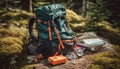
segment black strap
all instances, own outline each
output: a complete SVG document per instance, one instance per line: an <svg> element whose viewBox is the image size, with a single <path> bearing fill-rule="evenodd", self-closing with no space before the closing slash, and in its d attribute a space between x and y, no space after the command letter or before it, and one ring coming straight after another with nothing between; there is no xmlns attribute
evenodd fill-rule
<svg viewBox="0 0 120 69"><path fill-rule="evenodd" d="M35 38L34 34L33 33L33 23L34 25L35 18L31 18L29 21L28 26L29 30L28 28L30 37Z"/></svg>

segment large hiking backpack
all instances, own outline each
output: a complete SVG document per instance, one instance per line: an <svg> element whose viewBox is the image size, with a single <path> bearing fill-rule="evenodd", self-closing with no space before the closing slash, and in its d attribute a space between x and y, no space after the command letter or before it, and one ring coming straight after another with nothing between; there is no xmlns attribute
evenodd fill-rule
<svg viewBox="0 0 120 69"><path fill-rule="evenodd" d="M57 4L50 4L52 5L47 5L40 7L36 10L36 18L34 18L30 19L29 24L29 29L30 37L32 37L32 40L28 47L29 51L31 54L35 54L42 53L42 55L47 57L51 55L54 55L58 50L59 52L60 47L62 50L60 50L64 53L62 54L67 54L68 51L72 50L72 49L75 44L74 33L69 26L66 20L66 10L63 5ZM34 35L32 30L32 26L34 22L35 19L36 21L36 28L38 32L38 41L34 40ZM37 44L33 43L35 42L39 42Z"/></svg>

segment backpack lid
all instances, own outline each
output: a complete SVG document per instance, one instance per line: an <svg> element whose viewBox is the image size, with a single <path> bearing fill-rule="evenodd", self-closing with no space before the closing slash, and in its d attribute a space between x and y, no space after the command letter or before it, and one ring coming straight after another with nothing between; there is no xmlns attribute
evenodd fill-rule
<svg viewBox="0 0 120 69"><path fill-rule="evenodd" d="M49 4L51 5L46 5L38 8L36 11L36 15L37 19L46 20L50 20L54 19L59 16L64 17L65 19L66 15L66 11L63 5L59 4Z"/></svg>

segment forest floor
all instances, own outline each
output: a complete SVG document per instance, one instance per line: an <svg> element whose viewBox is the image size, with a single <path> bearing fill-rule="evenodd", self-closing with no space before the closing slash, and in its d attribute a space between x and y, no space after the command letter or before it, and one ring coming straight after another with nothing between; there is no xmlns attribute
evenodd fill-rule
<svg viewBox="0 0 120 69"><path fill-rule="evenodd" d="M20 69L90 69L90 65L95 61L92 59L96 58L94 56L97 54L101 53L110 52L114 52L113 48L112 50L107 48L107 49L102 51L102 50L98 52L86 51L84 56L81 57L76 59L68 60L67 61L65 64L53 65L49 64L47 60L47 59L40 60L40 62L36 63L32 63L27 65Z"/></svg>
<svg viewBox="0 0 120 69"><path fill-rule="evenodd" d="M56 65L55 66L48 64L47 59L42 60L38 63L34 64L36 63L26 65L25 67L21 68L22 69L88 69L88 68L92 62L92 58L91 55L86 55L78 59L70 60L66 60L68 61L64 64Z"/></svg>
<svg viewBox="0 0 120 69"><path fill-rule="evenodd" d="M78 59L70 60L69 60L64 64L53 66L47 63L43 63L45 62L37 64L33 65L33 69L35 67L37 69L88 69L88 68L92 61L90 55L86 55Z"/></svg>
<svg viewBox="0 0 120 69"><path fill-rule="evenodd" d="M48 64L46 60L42 60L42 61L36 64L29 64L27 60L27 56L25 51L24 50L24 46L26 42L27 44L28 36L28 32L27 28L26 28L28 24L28 19L34 14L31 14L27 12L23 11L13 12L2 12L4 11L0 12L2 15L0 18L2 20L0 24L0 61L6 60L7 59L13 57L13 55L18 55L18 59L16 63L16 64L18 68L10 68L14 66L9 67L9 66L2 63L0 63L1 64L3 64L3 68L0 69L34 69L35 66L36 68L37 69L119 69L120 67L120 29L118 28L119 29L114 28L112 24L110 23L105 23L107 22L100 23L99 28L97 31L97 34L101 37L105 38L106 39L112 44L115 51L106 51L98 52L90 53L92 52L87 53L82 57L78 59L73 60L69 60L64 64L53 66L49 64ZM75 25L76 27L71 26L74 32L78 32L80 33L82 29L81 28L85 23L81 21L85 19L78 17L78 15L73 12L69 10L67 10L67 19L70 23L71 25ZM9 16L9 20L8 18ZM6 56L3 56L4 55ZM7 56L9 57L6 57Z"/></svg>

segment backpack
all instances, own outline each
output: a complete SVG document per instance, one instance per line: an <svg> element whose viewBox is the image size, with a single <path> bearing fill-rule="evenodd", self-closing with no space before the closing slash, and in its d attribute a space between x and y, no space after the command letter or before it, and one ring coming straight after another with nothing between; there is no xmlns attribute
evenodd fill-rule
<svg viewBox="0 0 120 69"><path fill-rule="evenodd" d="M28 45L28 47L29 53L34 55L40 53L42 53L43 56L48 57L57 53L58 53L62 52L64 55L68 52L72 50L75 44L75 37L74 33L69 26L66 19L66 10L63 5L59 4L50 4L52 5L47 5L40 7L36 10L36 18L31 18L29 21L29 32L30 36L32 39ZM38 40L35 40L34 34L33 33L32 26L34 22L35 21L36 21L35 24L36 22L36 27L38 34ZM37 42L39 44L34 44ZM33 49L35 50L30 50Z"/></svg>

